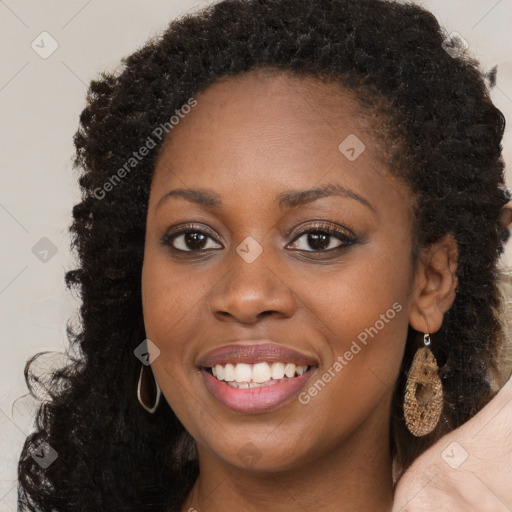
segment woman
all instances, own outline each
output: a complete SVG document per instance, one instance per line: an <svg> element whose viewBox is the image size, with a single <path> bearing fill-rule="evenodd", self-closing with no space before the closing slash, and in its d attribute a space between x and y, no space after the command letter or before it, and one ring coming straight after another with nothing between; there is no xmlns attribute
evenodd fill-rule
<svg viewBox="0 0 512 512"><path fill-rule="evenodd" d="M55 376L55 396L38 414L38 430L27 439L20 461L20 508L27 510L349 510L392 510L394 482L424 450L475 415L496 393L497 355L504 338L500 325L496 262L507 234L499 222L507 200L500 146L505 120L491 102L476 62L462 56L455 40L448 45L434 17L417 6L379 1L225 0L195 15L172 22L167 31L124 60L123 72L93 81L75 140L83 201L74 207L72 232L81 267L66 274L67 283L80 289L82 329L69 335L83 355Z"/></svg>

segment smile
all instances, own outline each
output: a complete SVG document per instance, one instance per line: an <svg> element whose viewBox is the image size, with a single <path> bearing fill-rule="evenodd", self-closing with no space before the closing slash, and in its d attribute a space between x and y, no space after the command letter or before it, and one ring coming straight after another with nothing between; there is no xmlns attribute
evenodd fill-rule
<svg viewBox="0 0 512 512"><path fill-rule="evenodd" d="M245 414L266 412L284 405L292 400L298 393L318 367L317 358L268 340L242 340L235 343L217 348L198 358L196 365L200 371L206 388L215 400L226 408L236 412Z"/></svg>
<svg viewBox="0 0 512 512"><path fill-rule="evenodd" d="M253 365L244 363L232 364L227 363L225 366L219 365L209 368L201 368L201 374L206 387L215 400L226 408L238 413L247 414L263 413L280 407L291 401L299 393L316 369L316 366L296 366L292 363L258 363ZM228 379L235 378L226 381L226 372ZM272 377L272 372L277 378ZM218 378L220 373L222 379Z"/></svg>
<svg viewBox="0 0 512 512"><path fill-rule="evenodd" d="M214 377L220 381L226 382L229 386L239 389L246 389L274 385L284 380L301 376L310 368L306 365L298 366L292 363L276 362L271 363L261 362L262 363L251 364L243 363L222 365L218 364L209 369Z"/></svg>

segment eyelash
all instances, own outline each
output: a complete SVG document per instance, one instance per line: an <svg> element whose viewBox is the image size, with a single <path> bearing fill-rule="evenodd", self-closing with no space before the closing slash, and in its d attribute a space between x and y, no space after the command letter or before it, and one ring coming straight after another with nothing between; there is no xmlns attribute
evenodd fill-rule
<svg viewBox="0 0 512 512"><path fill-rule="evenodd" d="M357 238L351 231L346 228L343 230L335 227L331 224L321 223L316 223L318 224L308 225L299 229L294 235L294 237L291 243L293 243L305 234L326 234L338 239L341 243L340 245L334 248L326 250L309 251L305 251L298 249L299 251L306 252L327 253L338 250L342 250L357 243Z"/></svg>
<svg viewBox="0 0 512 512"><path fill-rule="evenodd" d="M350 246L355 245L358 241L355 235L349 229L342 230L333 226L332 224L320 223L316 223L299 229L294 235L294 237L290 244L295 243L303 234L325 234L338 239L341 243L339 246L325 250L311 250L295 249L295 251L309 253L329 253L346 249ZM182 254L193 253L205 253L213 249L207 249L191 250L187 251L173 247L173 241L180 235L193 233L206 235L213 239L218 244L213 233L202 226L200 230L197 225L191 224L182 226L178 229L171 230L164 235L161 240L161 244L171 249L173 252Z"/></svg>

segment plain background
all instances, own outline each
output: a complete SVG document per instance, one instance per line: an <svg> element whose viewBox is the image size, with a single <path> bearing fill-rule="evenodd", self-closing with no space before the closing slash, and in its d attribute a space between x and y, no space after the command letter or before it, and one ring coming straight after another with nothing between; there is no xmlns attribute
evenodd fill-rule
<svg viewBox="0 0 512 512"><path fill-rule="evenodd" d="M78 117L85 104L87 84L103 70L114 70L122 57L134 51L150 37L159 34L171 19L213 2L185 0L0 0L0 41L1 55L0 78L0 141L2 164L0 199L0 220L3 237L0 282L0 300L2 332L0 366L0 511L16 511L16 465L23 442L32 425L35 401L27 393L22 370L29 356L40 351L62 351L67 342L65 328L68 318L76 318L77 300L65 289L64 272L74 266L67 233L72 207L79 199L76 171L72 170L73 147L72 138L78 126ZM512 62L510 58L512 39L509 28L512 17L512 0L429 0L420 3L434 13L447 32L458 32L469 44L469 48L485 72L498 65L497 85L491 93L492 99L512 125ZM512 159L511 129L509 125L503 141L505 162L510 166ZM512 241L501 261L505 266L512 260ZM39 53L51 50L51 44L58 44L56 51L45 60ZM46 31L56 42L41 34ZM512 183L512 175L508 173L508 184Z"/></svg>

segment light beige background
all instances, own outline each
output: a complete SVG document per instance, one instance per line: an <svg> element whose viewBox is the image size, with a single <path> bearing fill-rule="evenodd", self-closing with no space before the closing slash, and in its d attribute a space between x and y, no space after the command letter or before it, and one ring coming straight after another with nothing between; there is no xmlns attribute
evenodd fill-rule
<svg viewBox="0 0 512 512"><path fill-rule="evenodd" d="M67 232L72 208L79 198L76 174L72 169L73 148L72 138L77 128L79 114L84 106L87 83L105 69L114 70L122 57L132 52L149 38L164 29L170 19L210 3L212 1L170 0L0 0L0 137L1 163L0 218L2 237L0 300L2 332L0 366L0 511L16 511L16 464L23 441L30 430L34 411L34 401L26 393L23 370L26 361L35 351L62 350L67 342L65 331L66 319L76 316L76 300L65 290L64 272L73 266ZM510 23L512 19L512 0L428 0L421 3L435 15L448 32L456 31L469 42L470 51L480 60L484 71L498 64L497 86L492 92L493 101L504 113L509 123L504 140L504 157L509 166L511 161L512 89L512 72ZM57 252L44 263L31 250L44 236L50 240ZM45 60L30 46L38 44L40 52L49 50L51 41L47 35L42 49L41 32L48 32L59 47ZM503 259L503 265L512 261L512 241ZM512 182L509 168L508 183Z"/></svg>

